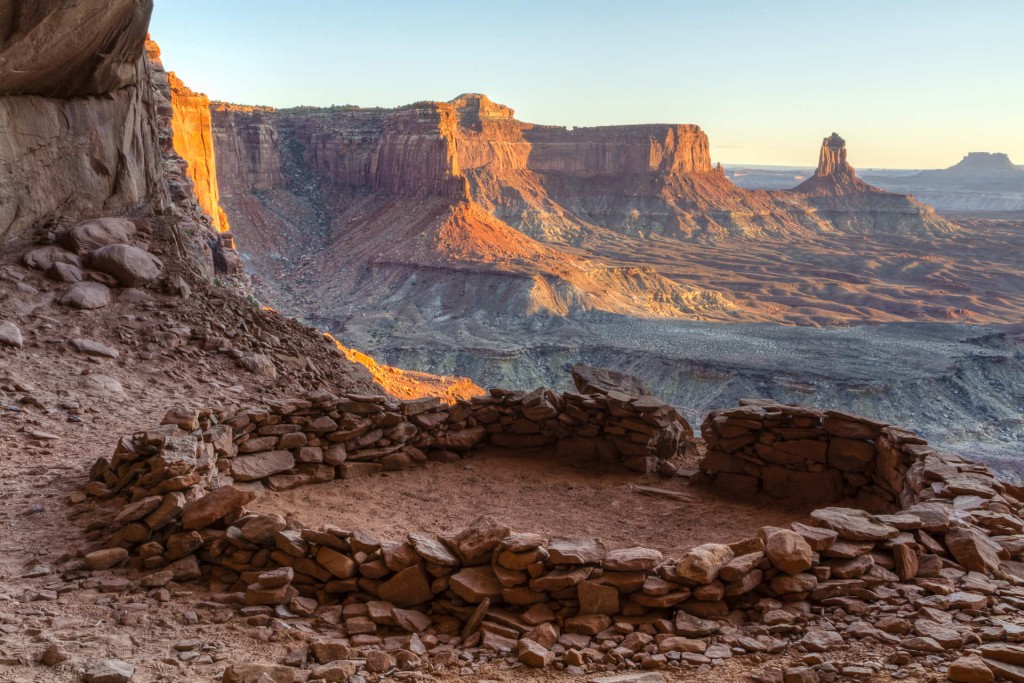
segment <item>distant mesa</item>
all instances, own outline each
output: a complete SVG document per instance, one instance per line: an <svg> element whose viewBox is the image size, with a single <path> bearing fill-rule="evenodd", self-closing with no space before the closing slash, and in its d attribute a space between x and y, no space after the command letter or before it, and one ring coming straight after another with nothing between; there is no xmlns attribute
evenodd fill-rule
<svg viewBox="0 0 1024 683"><path fill-rule="evenodd" d="M940 210L949 211L990 212L1024 211L1024 169L1014 165L1006 153L971 152L956 164L946 169L928 170L905 176L873 176L869 178L872 183L892 191L913 193L916 197Z"/></svg>

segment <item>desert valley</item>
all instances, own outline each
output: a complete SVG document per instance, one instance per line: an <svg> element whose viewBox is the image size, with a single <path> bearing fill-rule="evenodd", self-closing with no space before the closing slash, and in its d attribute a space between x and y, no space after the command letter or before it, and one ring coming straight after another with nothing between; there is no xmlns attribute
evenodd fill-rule
<svg viewBox="0 0 1024 683"><path fill-rule="evenodd" d="M524 122L508 104L472 92L399 106L272 106L222 101L189 87L201 74L169 72L177 56L150 36L153 0L10 0L0 7L0 349L0 679L16 681L291 683L397 681L587 681L591 683L913 681L1024 681L1024 176L1006 153L968 151L947 169L854 169L857 151L826 121L806 134L808 167L718 162L719 147L696 122L566 126Z"/></svg>

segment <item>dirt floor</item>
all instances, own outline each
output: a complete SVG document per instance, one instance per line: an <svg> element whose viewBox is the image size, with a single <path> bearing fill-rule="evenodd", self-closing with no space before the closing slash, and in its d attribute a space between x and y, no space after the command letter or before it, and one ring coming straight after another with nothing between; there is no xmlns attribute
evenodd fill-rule
<svg viewBox="0 0 1024 683"><path fill-rule="evenodd" d="M597 537L611 549L638 546L656 548L671 557L680 555L682 550L707 542L730 542L753 536L761 526L801 521L810 510L783 506L768 497L761 497L740 503L722 498L700 486L689 486L682 477L665 478L587 462L566 463L553 454L512 452L493 450L450 464L428 462L425 468L386 473L362 479L342 480L280 492L267 492L249 506L262 512L278 512L314 527L328 522L345 529L364 528L386 539L401 540L408 531L438 532L464 528L483 513L503 522L516 531L543 533L550 536ZM636 484L678 491L689 497L684 501L640 494L629 487Z"/></svg>

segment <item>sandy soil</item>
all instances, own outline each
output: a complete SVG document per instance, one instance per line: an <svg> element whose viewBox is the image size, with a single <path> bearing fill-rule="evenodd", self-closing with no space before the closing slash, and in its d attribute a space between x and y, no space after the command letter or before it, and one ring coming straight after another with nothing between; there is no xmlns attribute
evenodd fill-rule
<svg viewBox="0 0 1024 683"><path fill-rule="evenodd" d="M611 549L636 546L656 548L671 557L688 548L705 542L731 542L752 536L761 525L783 525L803 518L810 510L780 506L778 502L762 497L742 503L726 500L699 486L690 486L680 477L669 479L586 463L564 463L551 454L490 451L453 464L427 463L425 468L384 474L356 480L343 480L282 492L267 492L251 505L258 510L292 516L307 525L317 526L326 522L345 528L364 528L391 540L401 540L408 531L439 532L463 528L483 513L507 523L513 530L559 536L598 537ZM680 491L691 497L687 502L648 496L629 490L632 483Z"/></svg>

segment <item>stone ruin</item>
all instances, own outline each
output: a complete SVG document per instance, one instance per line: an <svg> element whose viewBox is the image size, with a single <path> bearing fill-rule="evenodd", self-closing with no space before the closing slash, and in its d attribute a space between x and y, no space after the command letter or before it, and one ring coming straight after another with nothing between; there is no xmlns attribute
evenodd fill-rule
<svg viewBox="0 0 1024 683"><path fill-rule="evenodd" d="M736 652L782 652L802 615L830 608L856 615L878 602L979 615L998 601L1024 606L1024 490L999 481L985 466L940 453L906 430L855 416L757 400L710 414L702 427L709 448L700 468L722 494L744 496L760 490L779 497L825 503L851 498L858 508L824 507L810 512L811 523L761 528L754 537L693 547L675 559L649 548L607 549L599 539L550 537L516 531L485 515L464 530L435 536L412 532L402 541L383 540L363 530L303 527L278 515L248 513L244 507L265 489L282 489L415 466L426 459L448 461L482 447L569 449L645 471L672 471L671 460L693 436L679 412L647 395L562 393L541 389L528 393L499 391L448 406L431 399L400 402L390 398L319 393L231 413L174 408L160 426L121 437L112 458L97 461L84 490L104 516L89 527L84 567L95 571L123 565L141 573L140 586L155 590L171 582L201 581L212 590L211 603L236 607L252 619L311 617L323 635L310 643L312 677L342 681L372 660L392 667L415 668L422 658L455 665L460 649L479 647L509 654L528 666L578 666L659 668L671 662L700 664ZM923 654L1005 638L991 629L968 634L949 629L911 635L875 629L873 636ZM738 615L759 628L756 636L726 635L722 627ZM984 645L990 667L1004 665L999 644ZM227 670L224 682L249 680L244 665ZM289 667L269 667L289 681Z"/></svg>

